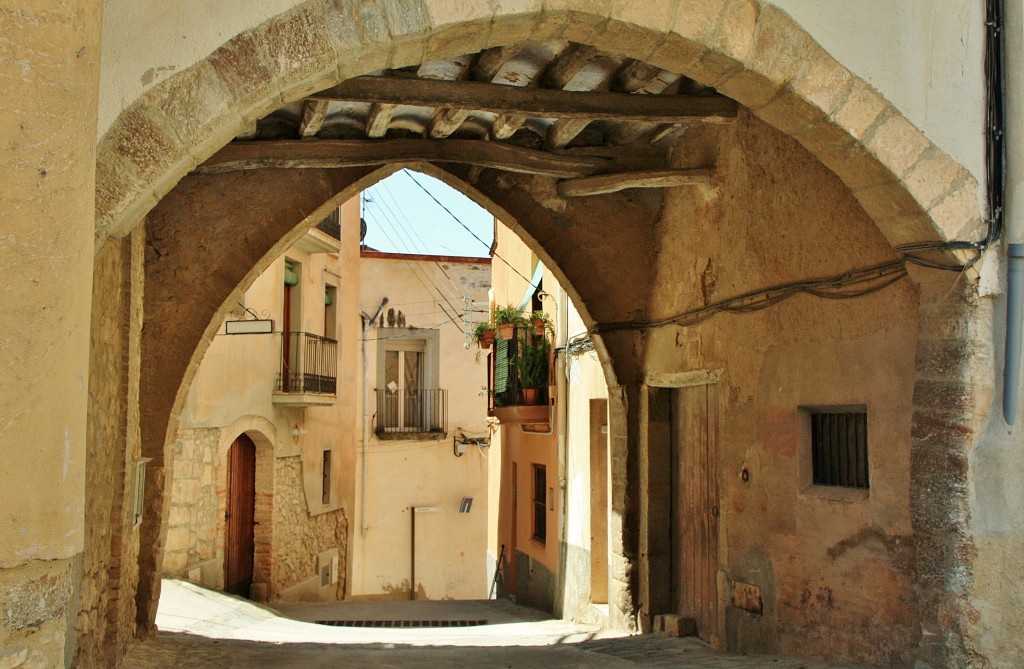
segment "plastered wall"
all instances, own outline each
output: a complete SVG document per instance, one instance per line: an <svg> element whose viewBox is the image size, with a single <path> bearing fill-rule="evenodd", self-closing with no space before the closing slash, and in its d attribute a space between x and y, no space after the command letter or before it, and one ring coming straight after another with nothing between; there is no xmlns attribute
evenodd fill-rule
<svg viewBox="0 0 1024 669"><path fill-rule="evenodd" d="M910 665L920 632L915 600L915 568L910 511L910 428L914 394L917 335L917 291L906 278L879 292L852 300L828 300L802 295L750 314L719 314L698 325L652 329L645 363L647 373L700 371L718 374L718 484L720 488L719 579L724 628L719 642L733 651L794 653L886 666ZM735 125L716 136L719 175L712 189L675 189L666 199L659 235L663 242L649 308L656 320L753 290L802 279L832 275L892 258L892 250L838 181L793 142L743 114ZM809 430L802 407L867 405L869 438L870 490L867 494L809 485ZM733 582L757 586L764 611L752 615L731 598ZM656 487L647 492L653 499L669 491Z"/></svg>

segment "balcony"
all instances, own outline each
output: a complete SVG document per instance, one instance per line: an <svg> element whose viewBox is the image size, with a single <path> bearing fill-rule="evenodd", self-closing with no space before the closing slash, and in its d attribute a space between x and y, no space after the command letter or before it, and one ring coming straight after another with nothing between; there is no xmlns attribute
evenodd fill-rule
<svg viewBox="0 0 1024 669"><path fill-rule="evenodd" d="M307 332L284 332L282 336L280 351L280 365L273 396L273 403L277 405L302 407L313 406L327 406L335 404L337 389L337 341Z"/></svg>
<svg viewBox="0 0 1024 669"><path fill-rule="evenodd" d="M489 373L489 414L498 418L501 423L513 423L538 426L538 430L550 425L550 403L549 388L552 382L551 346L545 334L538 334L530 327L517 327L509 340L496 339L490 356Z"/></svg>
<svg viewBox="0 0 1024 669"><path fill-rule="evenodd" d="M380 389L376 391L377 410L375 431L378 438L383 440L412 439L440 439L447 435L447 391L439 389L411 390L398 388L394 390Z"/></svg>

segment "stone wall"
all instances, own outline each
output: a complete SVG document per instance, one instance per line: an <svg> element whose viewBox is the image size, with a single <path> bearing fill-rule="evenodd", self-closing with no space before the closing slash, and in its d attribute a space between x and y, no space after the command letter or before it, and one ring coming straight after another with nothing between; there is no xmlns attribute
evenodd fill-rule
<svg viewBox="0 0 1024 669"><path fill-rule="evenodd" d="M337 549L341 553L335 597L339 598L344 594L346 566L344 560L348 529L348 520L342 510L310 516L302 490L302 464L299 457L277 458L275 470L274 547L274 594L279 595L313 577L320 578L317 560L319 553Z"/></svg>
<svg viewBox="0 0 1024 669"><path fill-rule="evenodd" d="M172 499L168 519L168 533L162 569L168 575L186 577L189 571L202 567L210 560L223 560L223 545L217 541L222 534L224 499L223 483L217 484L217 465L220 459L219 446L221 439L221 430L214 428L182 428L173 446L175 469L171 493ZM200 581L214 587L223 587L223 570L206 568Z"/></svg>

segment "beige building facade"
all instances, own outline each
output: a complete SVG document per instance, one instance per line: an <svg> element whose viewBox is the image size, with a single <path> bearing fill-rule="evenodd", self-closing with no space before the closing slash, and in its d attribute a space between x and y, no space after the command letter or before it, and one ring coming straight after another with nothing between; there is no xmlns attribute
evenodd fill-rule
<svg viewBox="0 0 1024 669"><path fill-rule="evenodd" d="M610 621L642 630L687 603L672 585L672 485L673 438L705 426L703 472L717 472L718 487L702 543L719 567L698 572L718 593L702 615L725 648L790 652L917 667L1018 666L1024 653L1016 623L1021 608L1022 468L1015 375L1007 367L1020 348L1007 332L1009 243L1019 244L1020 69L1024 32L1020 2L859 2L833 7L803 0L477 3L287 0L167 8L166 3L86 0L0 12L0 32L12 46L0 63L0 89L9 102L0 113L0 258L3 268L0 333L0 446L5 464L0 516L0 591L11 612L0 623L0 662L10 667L115 665L129 643L153 633L175 481L175 445L192 383L227 314L262 273L332 210L405 164L452 183L509 224L570 294L592 339L608 385ZM662 122L632 101L581 131L578 105L552 130L551 108L503 108L478 95L466 116L429 97L430 120L389 101L329 102L348 124L316 138L323 98L350 97L365 81L316 97L344 81L393 69L425 82L481 72L475 83L507 87L491 69L525 43L529 53L551 52L551 41L568 52L558 70L574 70L581 53L628 68L627 82L611 81L616 93L635 94L666 72L692 83L682 96L714 95L720 122ZM838 413L867 426L868 493L818 495L812 435ZM1006 77L985 66L989 34L1004 37ZM309 149L329 140L388 139L344 154ZM1005 185L993 115L1006 101ZM540 88L559 105L574 86L556 76ZM290 136L263 155L251 151L275 126ZM868 615L883 617L891 635L864 626ZM886 584L869 610L862 596Z"/></svg>
<svg viewBox="0 0 1024 669"><path fill-rule="evenodd" d="M490 285L490 259L377 252L366 249L360 258L360 306L367 318L380 310L377 320L365 330L367 407L362 416L365 445L356 455L358 517L352 533L352 599L483 599L487 597L486 546L490 436L485 395L486 369L468 345L465 323L476 310L485 309Z"/></svg>
<svg viewBox="0 0 1024 669"><path fill-rule="evenodd" d="M337 600L346 594L350 525L355 513L355 455L359 441L359 375L351 371L358 365L361 333L358 315L359 204L354 199L308 233L258 277L226 315L201 363L186 400L173 450L175 465L162 573L260 600Z"/></svg>

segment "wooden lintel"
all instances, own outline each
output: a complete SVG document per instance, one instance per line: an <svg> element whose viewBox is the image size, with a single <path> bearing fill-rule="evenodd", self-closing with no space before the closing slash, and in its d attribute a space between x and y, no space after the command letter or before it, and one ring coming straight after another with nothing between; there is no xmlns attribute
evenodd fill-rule
<svg viewBox="0 0 1024 669"><path fill-rule="evenodd" d="M709 186L711 170L707 168L695 169L669 169L622 172L577 178L560 181L557 186L559 194L564 197L586 196L610 193L631 188L663 188L688 185Z"/></svg>
<svg viewBox="0 0 1024 669"><path fill-rule="evenodd" d="M703 95L672 94L668 95L638 95L610 92L586 92L517 87L471 81L450 81L361 76L350 79L334 87L311 95L310 99L435 107L453 107L494 112L556 118L630 120L657 122L677 122L688 119L727 120L736 115L737 102L719 94Z"/></svg>
<svg viewBox="0 0 1024 669"><path fill-rule="evenodd" d="M459 163L514 172L563 178L571 178L610 172L616 167L614 159L596 156L555 154L501 143L459 139L432 140L422 139L400 139L396 140L321 140L317 141L283 140L230 143L197 168L194 173L205 174L257 169L327 169L409 162Z"/></svg>

